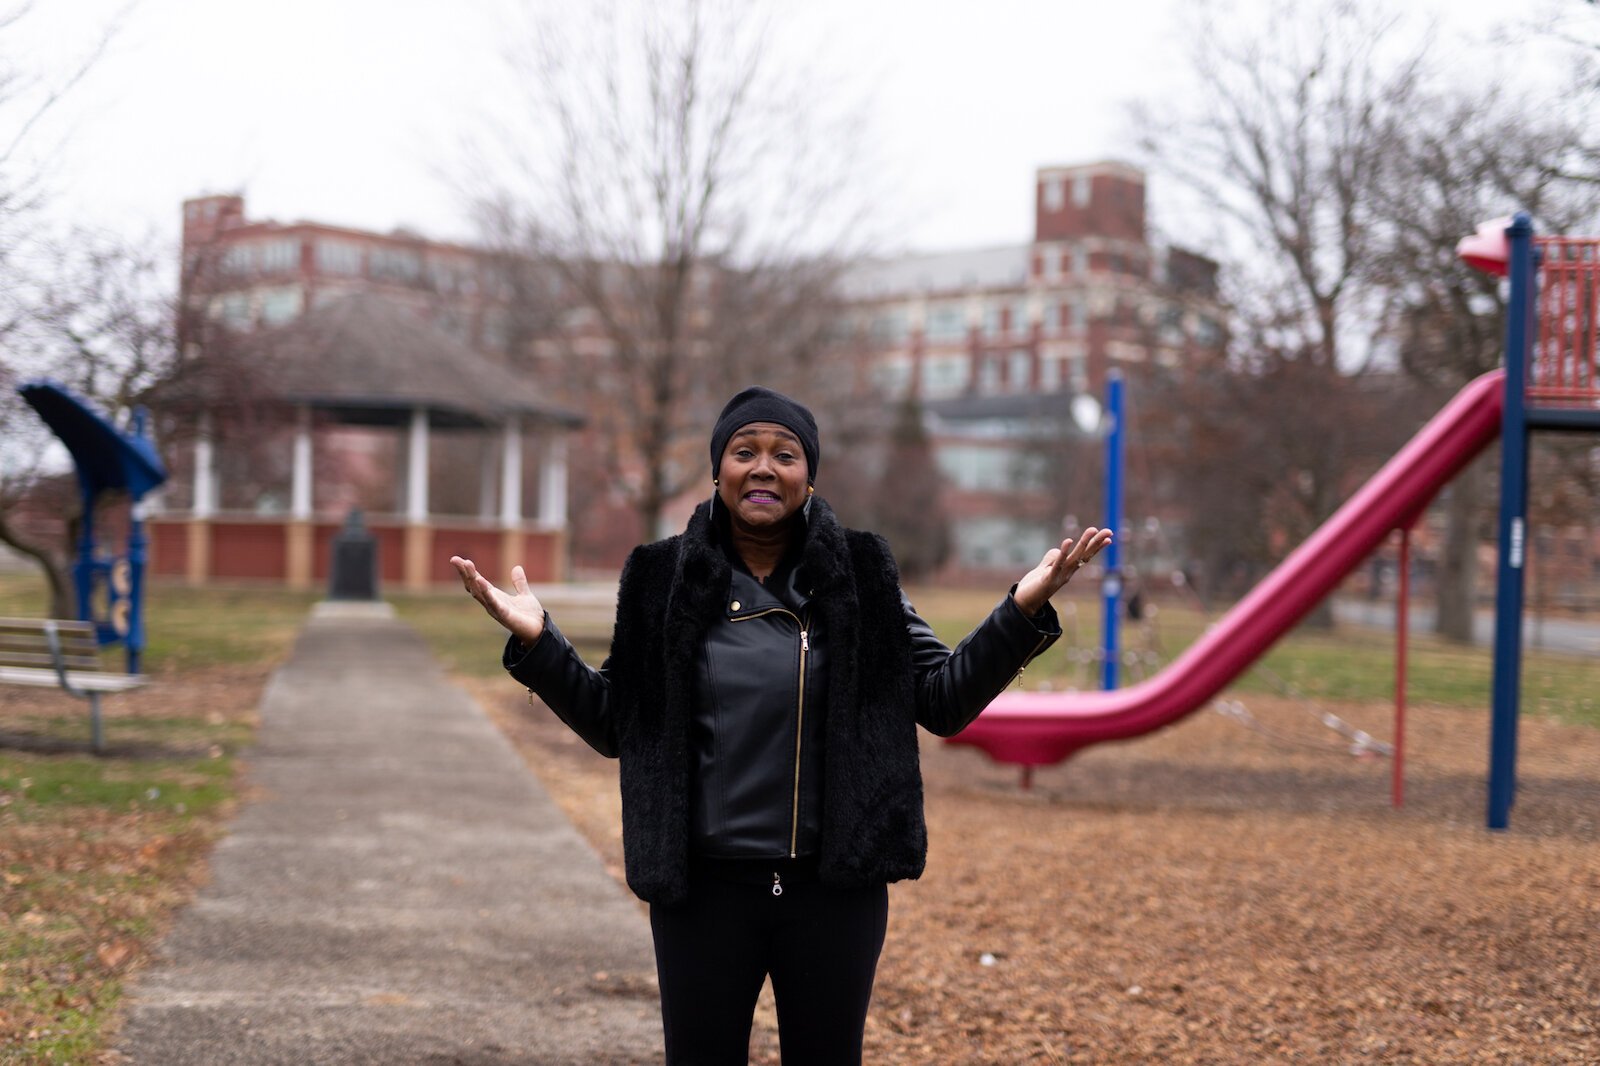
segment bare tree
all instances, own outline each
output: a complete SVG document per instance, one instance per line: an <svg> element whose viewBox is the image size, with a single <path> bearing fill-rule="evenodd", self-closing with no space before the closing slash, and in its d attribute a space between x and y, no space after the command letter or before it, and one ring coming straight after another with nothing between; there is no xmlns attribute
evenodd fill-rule
<svg viewBox="0 0 1600 1066"><path fill-rule="evenodd" d="M98 34L75 62L60 71L34 71L15 45L15 32L31 8L22 3L0 11L0 542L38 562L49 586L50 614L61 617L68 613L69 596L64 572L51 548L17 522L19 507L47 473L40 463L48 433L14 391L19 382L52 367L35 349L36 336L27 327L37 321L34 303L44 282L28 259L39 250L40 210L46 196L46 174L32 158L47 118L98 62L118 30L115 22Z"/></svg>
<svg viewBox="0 0 1600 1066"><path fill-rule="evenodd" d="M558 327L531 345L532 359L591 420L590 438L610 482L626 494L648 536L662 535L665 506L709 474L703 445L717 405L737 387L759 380L822 405L852 377L831 371L837 311L833 287L863 229L843 196L851 137L823 121L820 102L794 86L768 47L767 22L757 7L706 0L602 5L588 20L568 8L565 21L540 20L512 54L512 71L538 133L526 139L550 149L515 159L511 176L488 161L476 205L484 238L541 268L551 281L533 315Z"/></svg>
<svg viewBox="0 0 1600 1066"><path fill-rule="evenodd" d="M1329 0L1313 7L1277 0L1247 29L1220 21L1217 3L1202 6L1189 60L1196 89L1189 106L1158 113L1147 107L1136 110L1143 150L1154 170L1173 175L1227 226L1227 296L1235 314L1231 371L1254 377L1247 391L1283 386L1266 407L1268 437L1250 454L1253 467L1268 462L1271 484L1258 485L1257 500L1278 500L1277 513L1259 517L1284 523L1283 531L1297 538L1333 513L1348 489L1347 476L1377 424L1366 417L1351 376L1366 367L1374 350L1370 329L1373 294L1363 273L1371 248L1370 191L1387 179L1386 131L1414 105L1423 66L1422 49L1396 51L1391 33L1397 20L1355 0ZM1311 621L1332 624L1326 604Z"/></svg>
<svg viewBox="0 0 1600 1066"><path fill-rule="evenodd" d="M1370 191L1373 240L1366 269L1369 280L1383 291L1386 335L1406 373L1441 398L1501 363L1505 338L1504 294L1496 279L1464 267L1454 254L1457 241L1486 219L1521 209L1532 212L1546 231L1563 232L1576 225L1593 224L1600 209L1600 162L1585 162L1581 147L1589 125L1567 100L1537 100L1500 84L1475 89L1457 88L1421 94L1413 113L1393 121L1384 140L1392 178ZM1449 639L1470 643L1476 595L1476 551L1492 513L1486 459L1473 464L1452 484L1445 501L1446 537L1438 567L1436 631Z"/></svg>
<svg viewBox="0 0 1600 1066"><path fill-rule="evenodd" d="M26 359L7 361L26 365L28 376L49 376L96 403L112 420L124 420L151 388L174 372L173 305L167 285L168 262L146 242L130 246L114 239L81 232L41 250L46 264L31 277L32 304L9 332L9 350L26 350ZM14 395L19 374L13 368L5 381L8 448L16 449L0 478L0 541L38 562L49 583L52 615L61 616L70 611L65 566L73 548L72 533L80 517L72 494L59 492L49 483L52 473L39 462L50 434L31 411L24 411Z"/></svg>
<svg viewBox="0 0 1600 1066"><path fill-rule="evenodd" d="M1394 56L1386 45L1397 18L1374 16L1368 4L1334 0L1312 7L1276 0L1248 30L1219 21L1216 4L1203 5L1190 59L1196 87L1192 106L1158 113L1147 106L1136 109L1143 149L1155 169L1175 176L1233 227L1232 296L1241 329L1271 351L1334 371L1356 369L1366 355L1352 313L1361 298L1362 265L1369 251L1367 194L1385 178L1385 132L1411 108L1423 64L1420 49Z"/></svg>
<svg viewBox="0 0 1600 1066"><path fill-rule="evenodd" d="M1326 517L1342 496L1351 472L1370 462L1369 445L1393 425L1373 418L1375 393L1349 378L1376 357L1397 366L1424 391L1420 407L1399 417L1407 425L1472 377L1499 364L1503 342L1503 296L1494 282L1461 267L1454 255L1455 242L1485 219L1522 207L1537 213L1546 229L1560 230L1595 210L1595 159L1588 151L1593 66L1579 71L1569 92L1538 97L1505 84L1448 86L1427 69L1424 50L1392 45L1397 18L1354 0L1329 0L1309 13L1280 4L1256 31L1226 36L1214 19L1204 23L1195 54L1199 110L1148 124L1147 145L1162 167L1177 174L1236 229L1251 250L1232 270L1233 300L1241 313L1237 365L1266 383L1295 377L1298 385L1258 412L1277 428L1245 466L1273 470L1251 499L1277 499L1288 509L1255 517L1302 529ZM1470 640L1476 551L1484 524L1486 465L1480 461L1461 475L1446 494L1447 537L1440 561L1438 626L1443 635ZM1322 374L1284 373L1284 361L1308 364ZM1213 425L1214 443L1231 436Z"/></svg>
<svg viewBox="0 0 1600 1066"><path fill-rule="evenodd" d="M936 572L949 557L952 545L948 519L940 503L941 476L924 424L922 406L910 393L898 406L871 525L889 541L903 576L914 581Z"/></svg>

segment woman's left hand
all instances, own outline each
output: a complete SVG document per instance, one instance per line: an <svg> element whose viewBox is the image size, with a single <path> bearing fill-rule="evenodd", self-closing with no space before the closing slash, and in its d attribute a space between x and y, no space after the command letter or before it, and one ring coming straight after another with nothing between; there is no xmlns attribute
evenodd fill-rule
<svg viewBox="0 0 1600 1066"><path fill-rule="evenodd" d="M1092 526L1085 529L1080 537L1063 539L1059 547L1048 550L1039 564L1019 581L1014 598L1020 608L1030 616L1043 609L1053 595L1068 583L1074 574L1112 541L1113 531L1109 529L1102 530Z"/></svg>

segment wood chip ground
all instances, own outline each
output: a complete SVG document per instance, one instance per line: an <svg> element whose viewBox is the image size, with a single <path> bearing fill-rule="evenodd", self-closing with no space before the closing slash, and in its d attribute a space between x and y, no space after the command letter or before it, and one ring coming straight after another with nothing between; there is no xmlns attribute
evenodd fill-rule
<svg viewBox="0 0 1600 1066"><path fill-rule="evenodd" d="M1019 789L1017 770L926 737L924 759L931 849L924 878L892 887L890 925L868 1025L866 1061L876 1064L946 1064L1362 1062L1387 1063L1600 1063L1600 730L1537 719L1523 722L1520 790L1510 833L1489 833L1483 826L1488 713L1421 707L1410 710L1405 807L1391 808L1389 759L1351 756L1345 742L1294 702L1261 698L1248 703L1259 730L1206 709L1153 737L1090 749ZM469 683L619 878L621 847L615 764L597 756L506 681ZM750 1061L777 1064L775 1015L764 992ZM1380 738L1390 735L1392 709L1381 705L1329 708Z"/></svg>

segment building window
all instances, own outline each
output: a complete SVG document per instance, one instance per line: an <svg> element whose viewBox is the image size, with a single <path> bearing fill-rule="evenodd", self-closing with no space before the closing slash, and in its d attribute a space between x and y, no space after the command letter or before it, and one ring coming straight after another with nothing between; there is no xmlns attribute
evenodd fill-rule
<svg viewBox="0 0 1600 1066"><path fill-rule="evenodd" d="M362 273L363 249L360 244L349 241L330 239L318 239L315 245L315 259L318 270L322 273L344 275L358 275Z"/></svg>
<svg viewBox="0 0 1600 1066"><path fill-rule="evenodd" d="M929 310L925 326L925 336L931 342L946 342L959 341L965 338L967 332L965 306L959 303L937 304Z"/></svg>
<svg viewBox="0 0 1600 1066"><path fill-rule="evenodd" d="M871 337L877 342L896 345L904 343L908 335L907 317L903 309L882 311L873 317L870 328Z"/></svg>
<svg viewBox="0 0 1600 1066"><path fill-rule="evenodd" d="M1045 392L1055 392L1060 389L1062 382L1062 360L1058 358L1046 358L1041 360L1040 367L1040 389Z"/></svg>
<svg viewBox="0 0 1600 1066"><path fill-rule="evenodd" d="M873 368L872 373L873 382L886 398L897 399L905 395L909 387L912 367L909 357L902 355L879 360Z"/></svg>
<svg viewBox="0 0 1600 1066"><path fill-rule="evenodd" d="M261 309L261 321L267 325L277 325L297 318L303 308L303 293L300 287L294 286L268 290L262 294Z"/></svg>
<svg viewBox="0 0 1600 1066"><path fill-rule="evenodd" d="M1048 334L1056 332L1062 328L1062 303L1058 300L1052 299L1045 302L1041 309L1041 331Z"/></svg>
<svg viewBox="0 0 1600 1066"><path fill-rule="evenodd" d="M1045 180L1043 198L1045 210L1051 212L1059 211L1064 205L1064 191L1062 179L1058 177Z"/></svg>
<svg viewBox="0 0 1600 1066"><path fill-rule="evenodd" d="M990 303L985 306L983 320L983 333L985 337L998 337L1002 332L1002 324L1003 306L998 303Z"/></svg>
<svg viewBox="0 0 1600 1066"><path fill-rule="evenodd" d="M1025 333L1029 328L1029 319L1026 298L1014 299L1010 306L1010 331L1013 335Z"/></svg>
<svg viewBox="0 0 1600 1066"><path fill-rule="evenodd" d="M1213 317L1203 315L1198 318L1195 326L1194 337L1197 343L1205 347L1213 347L1219 344L1222 338L1222 332L1219 324Z"/></svg>
<svg viewBox="0 0 1600 1066"><path fill-rule="evenodd" d="M419 280L422 274L421 258L415 251L403 249L394 249L377 247L371 250L369 258L369 275L375 279L391 280L403 282L413 282Z"/></svg>
<svg viewBox="0 0 1600 1066"><path fill-rule="evenodd" d="M1048 469L1045 457L1009 447L954 444L938 447L936 460L942 474L958 488L987 492L1004 492L1014 490L1035 490L1044 486Z"/></svg>
<svg viewBox="0 0 1600 1066"><path fill-rule="evenodd" d="M1027 391L1031 385L1031 356L1027 350L1014 350L1009 356L1008 377L1011 391L1018 392Z"/></svg>
<svg viewBox="0 0 1600 1066"><path fill-rule="evenodd" d="M923 366L923 389L925 396L931 399L957 395L966 390L970 372L970 359L965 355L944 355L925 359Z"/></svg>
<svg viewBox="0 0 1600 1066"><path fill-rule="evenodd" d="M1037 257L1040 267L1040 271L1048 282L1058 280L1064 268L1064 261L1062 255L1053 249L1045 249Z"/></svg>
<svg viewBox="0 0 1600 1066"><path fill-rule="evenodd" d="M989 395L1001 392L1003 367L1001 358L997 356L987 356L982 359L980 368L979 391L984 394Z"/></svg>
<svg viewBox="0 0 1600 1066"><path fill-rule="evenodd" d="M224 322L233 327L245 327L251 324L250 301L248 293L238 292L225 294L221 302L221 317Z"/></svg>
<svg viewBox="0 0 1600 1066"><path fill-rule="evenodd" d="M256 246L251 243L238 243L230 246L225 250L219 262L221 272L234 275L252 273L256 268Z"/></svg>
<svg viewBox="0 0 1600 1066"><path fill-rule="evenodd" d="M1072 297L1069 307L1070 320L1069 328L1074 331L1083 331L1087 326L1087 300L1081 293Z"/></svg>
<svg viewBox="0 0 1600 1066"><path fill-rule="evenodd" d="M1073 187L1073 198L1075 206L1079 208L1088 208L1091 198L1091 177L1087 174L1080 174L1075 177Z"/></svg>
<svg viewBox="0 0 1600 1066"><path fill-rule="evenodd" d="M1072 271L1080 276L1088 274L1090 265L1088 251L1084 246L1080 245L1073 249L1073 260Z"/></svg>
<svg viewBox="0 0 1600 1066"><path fill-rule="evenodd" d="M297 271L300 265L301 243L298 238L281 238L262 242L259 247L258 257L259 270L264 273L279 273Z"/></svg>
<svg viewBox="0 0 1600 1066"><path fill-rule="evenodd" d="M951 529L955 557L960 563L971 566L1016 568L1034 565L1043 553L1051 547L1059 532L1049 526L999 518L955 519Z"/></svg>
<svg viewBox="0 0 1600 1066"><path fill-rule="evenodd" d="M1160 310L1158 324L1158 336L1162 344L1174 346L1181 345L1184 339L1183 322L1183 313L1181 307L1174 305L1167 305Z"/></svg>

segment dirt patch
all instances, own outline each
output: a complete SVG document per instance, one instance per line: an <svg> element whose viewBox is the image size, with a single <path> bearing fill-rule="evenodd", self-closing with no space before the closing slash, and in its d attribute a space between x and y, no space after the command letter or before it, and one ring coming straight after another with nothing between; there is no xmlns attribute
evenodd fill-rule
<svg viewBox="0 0 1600 1066"><path fill-rule="evenodd" d="M1292 701L1248 700L1255 728L1207 710L1151 738L1087 750L1062 766L1041 770L1024 793L1015 768L997 766L979 752L924 738L924 767L931 849L923 879L892 886L890 926L867 1030L867 1061L875 1063L1212 1063L1290 1061L1600 1063L1600 730L1533 719L1522 723L1519 797L1509 834L1484 830L1487 713L1413 707L1408 724L1405 807L1390 807L1390 760L1349 755L1348 743ZM622 859L615 763L602 759L506 681L467 683L619 879ZM764 994L750 1061L777 1064L775 1017ZM1329 707L1358 727L1387 739L1392 711L1382 706Z"/></svg>

